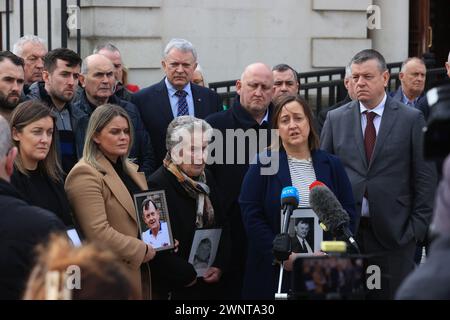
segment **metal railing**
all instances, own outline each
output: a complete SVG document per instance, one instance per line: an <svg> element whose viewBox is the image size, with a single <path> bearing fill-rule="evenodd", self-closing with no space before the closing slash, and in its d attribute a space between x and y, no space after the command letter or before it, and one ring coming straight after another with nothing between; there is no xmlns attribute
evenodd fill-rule
<svg viewBox="0 0 450 320"><path fill-rule="evenodd" d="M0 15L0 32L1 36L0 41L0 50L12 50L11 35L11 5L9 0L5 0L5 30L3 30L3 23L2 19L3 15ZM61 9L60 13L61 17L61 47L67 48L68 40L70 32L67 26L68 17L68 7L67 0L61 0ZM47 27L47 42L48 50L53 49L53 40L54 36L52 28L52 4L52 0L47 0L47 9L46 13ZM45 18L45 12L39 9L37 0L32 0L33 4L32 8L33 14L33 34L39 36L38 23L38 18ZM20 0L18 9L19 15L19 37L25 36L24 19L24 0ZM81 47L81 32L80 28L77 28L76 36L77 52L80 55ZM80 4L81 0L77 0L76 3L77 8L80 8ZM3 46L3 39L5 39L5 49ZM44 1L40 0L39 5Z"/></svg>
<svg viewBox="0 0 450 320"><path fill-rule="evenodd" d="M300 89L300 93L308 102L316 114L320 112L322 108L333 105L337 102L344 99L347 93L343 81L345 74L345 67L337 68L306 72L297 74L301 84ZM209 83L209 87L214 90L222 97L224 105L228 106L232 105L236 96L235 86L236 80ZM389 90L395 90L399 87L400 83L398 76L402 62L400 62L386 64L391 75L389 83Z"/></svg>

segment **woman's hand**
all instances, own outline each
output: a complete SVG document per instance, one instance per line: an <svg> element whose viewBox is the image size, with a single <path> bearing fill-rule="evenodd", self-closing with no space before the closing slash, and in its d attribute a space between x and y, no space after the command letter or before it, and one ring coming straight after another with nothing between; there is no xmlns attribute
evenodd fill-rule
<svg viewBox="0 0 450 320"><path fill-rule="evenodd" d="M294 260L300 255L296 253L291 253L288 259L283 262L283 266L284 270L288 271L292 271L293 270L293 266Z"/></svg>
<svg viewBox="0 0 450 320"><path fill-rule="evenodd" d="M214 267L210 267L205 273L203 277L204 281L207 283L215 283L219 281L221 277L222 273L221 269Z"/></svg>
<svg viewBox="0 0 450 320"><path fill-rule="evenodd" d="M174 239L174 247L173 251L176 253L178 252L179 242L177 239Z"/></svg>
<svg viewBox="0 0 450 320"><path fill-rule="evenodd" d="M150 245L148 244L146 244L147 248L145 256L143 261L144 263L149 261L153 259L155 257L156 253L155 249Z"/></svg>
<svg viewBox="0 0 450 320"><path fill-rule="evenodd" d="M288 259L289 260L284 261L283 264L283 268L287 271L292 271L293 269L293 264L295 259L302 256L323 256L327 254L321 251L317 251L319 252L315 252L312 254L296 253L292 252Z"/></svg>

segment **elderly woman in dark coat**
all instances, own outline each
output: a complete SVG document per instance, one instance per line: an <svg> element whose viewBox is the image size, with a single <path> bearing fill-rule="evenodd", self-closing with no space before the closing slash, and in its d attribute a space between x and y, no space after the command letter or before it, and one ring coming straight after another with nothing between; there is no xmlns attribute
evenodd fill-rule
<svg viewBox="0 0 450 320"><path fill-rule="evenodd" d="M152 278L154 285L160 287L160 294L164 289L172 292L172 299L206 299L219 298L220 279L226 268L229 252L227 223L221 209L215 183L211 175L205 168L205 160L212 129L205 121L189 116L182 116L174 119L170 124L167 130L166 145L168 151L162 166L149 178L148 184L151 189L164 189L166 195L173 237L179 241L177 253L158 253L156 259L152 263ZM193 268L188 262L195 232L199 229L208 229L211 228L223 228L216 257L203 276L198 278L195 284L186 283ZM174 255L179 259L171 267L167 261L158 267L160 260L166 258L169 254ZM174 277L179 278L184 277L183 287L179 285Z"/></svg>

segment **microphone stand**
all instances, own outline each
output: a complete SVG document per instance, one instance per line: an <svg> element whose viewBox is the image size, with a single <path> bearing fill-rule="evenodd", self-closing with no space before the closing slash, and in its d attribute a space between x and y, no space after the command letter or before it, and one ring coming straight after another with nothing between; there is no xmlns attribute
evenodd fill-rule
<svg viewBox="0 0 450 320"><path fill-rule="evenodd" d="M282 293L281 291L284 272L283 263L283 261L280 261L279 281L278 286L278 290L276 294L275 292L275 300L287 300L289 296L288 297L288 293ZM292 210L287 210L289 206L286 206L283 211L284 218L283 221L282 233L287 233L289 225L289 222L290 216L287 212L292 212Z"/></svg>

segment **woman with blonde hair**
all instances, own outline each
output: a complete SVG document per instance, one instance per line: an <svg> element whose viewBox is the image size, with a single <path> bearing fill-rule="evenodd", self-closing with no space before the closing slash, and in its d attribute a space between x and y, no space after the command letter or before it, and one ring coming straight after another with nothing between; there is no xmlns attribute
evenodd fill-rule
<svg viewBox="0 0 450 320"><path fill-rule="evenodd" d="M51 110L39 101L35 100L30 100L22 103L16 107L12 114L10 124L13 143L18 149L18 154L14 164L15 170L11 178L11 182L29 204L37 206L51 211L57 215L64 223L68 227L73 225L70 206L63 188L64 182L64 174L58 161L55 137L56 133L55 118Z"/></svg>
<svg viewBox="0 0 450 320"><path fill-rule="evenodd" d="M87 240L94 240L107 246L118 255L123 264L127 269L135 286L139 288L142 298L147 299L151 298L150 279L150 271L147 262L155 256L155 249L138 238L138 223L132 194L148 189L144 174L137 171L137 166L127 159L133 140L133 130L129 116L123 108L115 105L106 104L96 108L89 119L82 159L73 168L66 179L65 188L76 219Z"/></svg>

